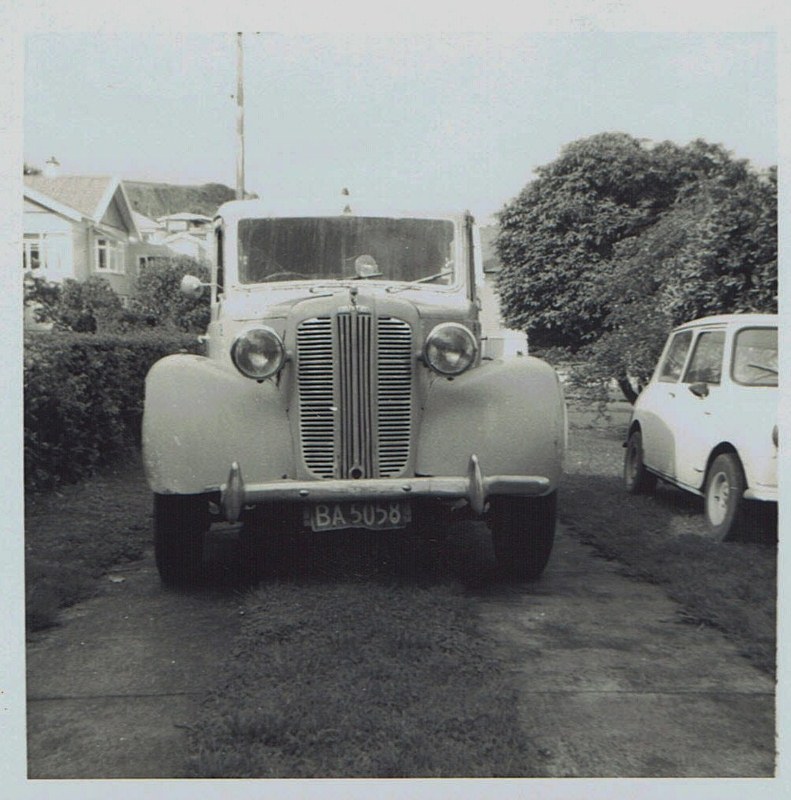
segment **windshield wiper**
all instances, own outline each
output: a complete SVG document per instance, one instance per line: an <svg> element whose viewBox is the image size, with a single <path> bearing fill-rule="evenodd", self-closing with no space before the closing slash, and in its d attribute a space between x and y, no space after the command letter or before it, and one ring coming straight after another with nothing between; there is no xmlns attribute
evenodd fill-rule
<svg viewBox="0 0 791 800"><path fill-rule="evenodd" d="M756 369L775 375L778 375L778 370L775 368L769 366L751 363L749 363L745 366Z"/></svg>
<svg viewBox="0 0 791 800"><path fill-rule="evenodd" d="M396 286L388 287L387 291L391 293L402 291L406 289L413 288L420 284L431 282L439 278L454 274L452 269L447 269L437 273L411 281L401 286Z"/></svg>

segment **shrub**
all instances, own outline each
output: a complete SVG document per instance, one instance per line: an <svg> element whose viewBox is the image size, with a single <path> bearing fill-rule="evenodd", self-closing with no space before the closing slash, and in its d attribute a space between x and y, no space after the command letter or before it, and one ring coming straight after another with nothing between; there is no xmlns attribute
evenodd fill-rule
<svg viewBox="0 0 791 800"><path fill-rule="evenodd" d="M203 296L197 300L186 297L179 290L181 279L187 274L191 274L208 283L210 277L209 269L204 265L185 256L156 259L153 264L144 268L137 280L131 306L132 313L147 319L153 324L181 331L202 333L208 325L210 313L208 292L204 292Z"/></svg>
<svg viewBox="0 0 791 800"><path fill-rule="evenodd" d="M35 306L34 316L38 322L52 322L55 330L64 330L78 332L107 332L119 329L119 322L124 315L124 309L118 296L103 277L94 275L83 281L68 278L61 284L52 283L29 274L25 282L25 304Z"/></svg>
<svg viewBox="0 0 791 800"><path fill-rule="evenodd" d="M46 488L61 482L72 482L91 474L96 467L111 460L139 442L142 415L145 377L150 366L161 357L180 350L198 351L199 346L194 336L149 332L124 335L114 334L45 333L29 334L25 341L24 399L24 446L26 487L34 489Z"/></svg>
<svg viewBox="0 0 791 800"><path fill-rule="evenodd" d="M35 322L48 322L53 321L56 310L60 302L62 291L60 283L49 281L29 270L24 277L24 307L32 309Z"/></svg>

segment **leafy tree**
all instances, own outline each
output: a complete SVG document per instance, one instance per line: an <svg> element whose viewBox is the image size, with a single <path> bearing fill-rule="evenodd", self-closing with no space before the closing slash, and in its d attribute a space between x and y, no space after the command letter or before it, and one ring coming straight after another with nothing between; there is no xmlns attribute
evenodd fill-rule
<svg viewBox="0 0 791 800"><path fill-rule="evenodd" d="M137 280L135 293L131 305L132 312L147 319L150 323L185 332L203 332L208 324L210 315L208 291L198 300L189 299L179 291L180 280L188 273L208 282L210 278L209 269L203 264L184 256L176 257L158 259L142 270Z"/></svg>
<svg viewBox="0 0 791 800"><path fill-rule="evenodd" d="M628 399L634 400L651 373L670 328L693 318L721 313L777 311L777 194L776 169L764 174L746 171L739 175L712 177L690 185L654 226L639 236L618 244L605 281L611 285L609 310L600 338L580 352L585 362L578 375L600 386L615 376Z"/></svg>
<svg viewBox="0 0 791 800"><path fill-rule="evenodd" d="M747 161L733 159L721 146L697 141L682 148L669 142L653 146L623 134L607 133L566 146L558 160L537 170L538 178L500 213L501 230L496 246L504 265L498 285L507 324L527 331L534 347L561 347L576 354L582 365L575 374L578 382L603 386L614 377L631 400L649 375L668 331L676 323L707 314L751 310L775 311L777 290L776 235L776 173L760 174L749 168Z"/></svg>

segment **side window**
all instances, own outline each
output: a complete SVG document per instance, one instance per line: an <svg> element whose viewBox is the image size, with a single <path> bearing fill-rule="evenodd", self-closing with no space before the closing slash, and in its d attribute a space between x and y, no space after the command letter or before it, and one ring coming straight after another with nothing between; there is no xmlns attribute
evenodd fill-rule
<svg viewBox="0 0 791 800"><path fill-rule="evenodd" d="M737 334L734 348L732 370L732 377L738 383L749 386L778 386L778 337L776 328L752 328L740 330Z"/></svg>
<svg viewBox="0 0 791 800"><path fill-rule="evenodd" d="M669 349L662 363L659 374L659 380L665 382L676 382L680 377L691 341L692 335L692 331L683 331L674 335Z"/></svg>
<svg viewBox="0 0 791 800"><path fill-rule="evenodd" d="M684 383L704 382L708 384L719 384L721 380L725 336L724 331L708 331L702 333L698 336L692 356L684 378Z"/></svg>

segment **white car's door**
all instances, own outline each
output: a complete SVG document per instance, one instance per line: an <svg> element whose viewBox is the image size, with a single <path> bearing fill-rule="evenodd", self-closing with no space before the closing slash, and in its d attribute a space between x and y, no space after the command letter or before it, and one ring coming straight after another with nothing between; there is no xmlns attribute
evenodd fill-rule
<svg viewBox="0 0 791 800"><path fill-rule="evenodd" d="M654 377L640 396L637 410L642 432L643 448L643 461L647 467L672 479L675 474L676 457L675 453L676 443L674 431L680 426L676 419L679 412L679 396L682 391L687 391L679 382L685 367L693 335L691 330L682 330L672 335Z"/></svg>
<svg viewBox="0 0 791 800"><path fill-rule="evenodd" d="M731 410L726 400L727 392L723 387L722 380L725 345L725 328L702 330L695 338L690 357L679 386L674 413L669 423L673 429L675 459L674 476L677 482L692 489L700 489L703 483L708 456L715 445L720 441L723 417L727 417Z"/></svg>

